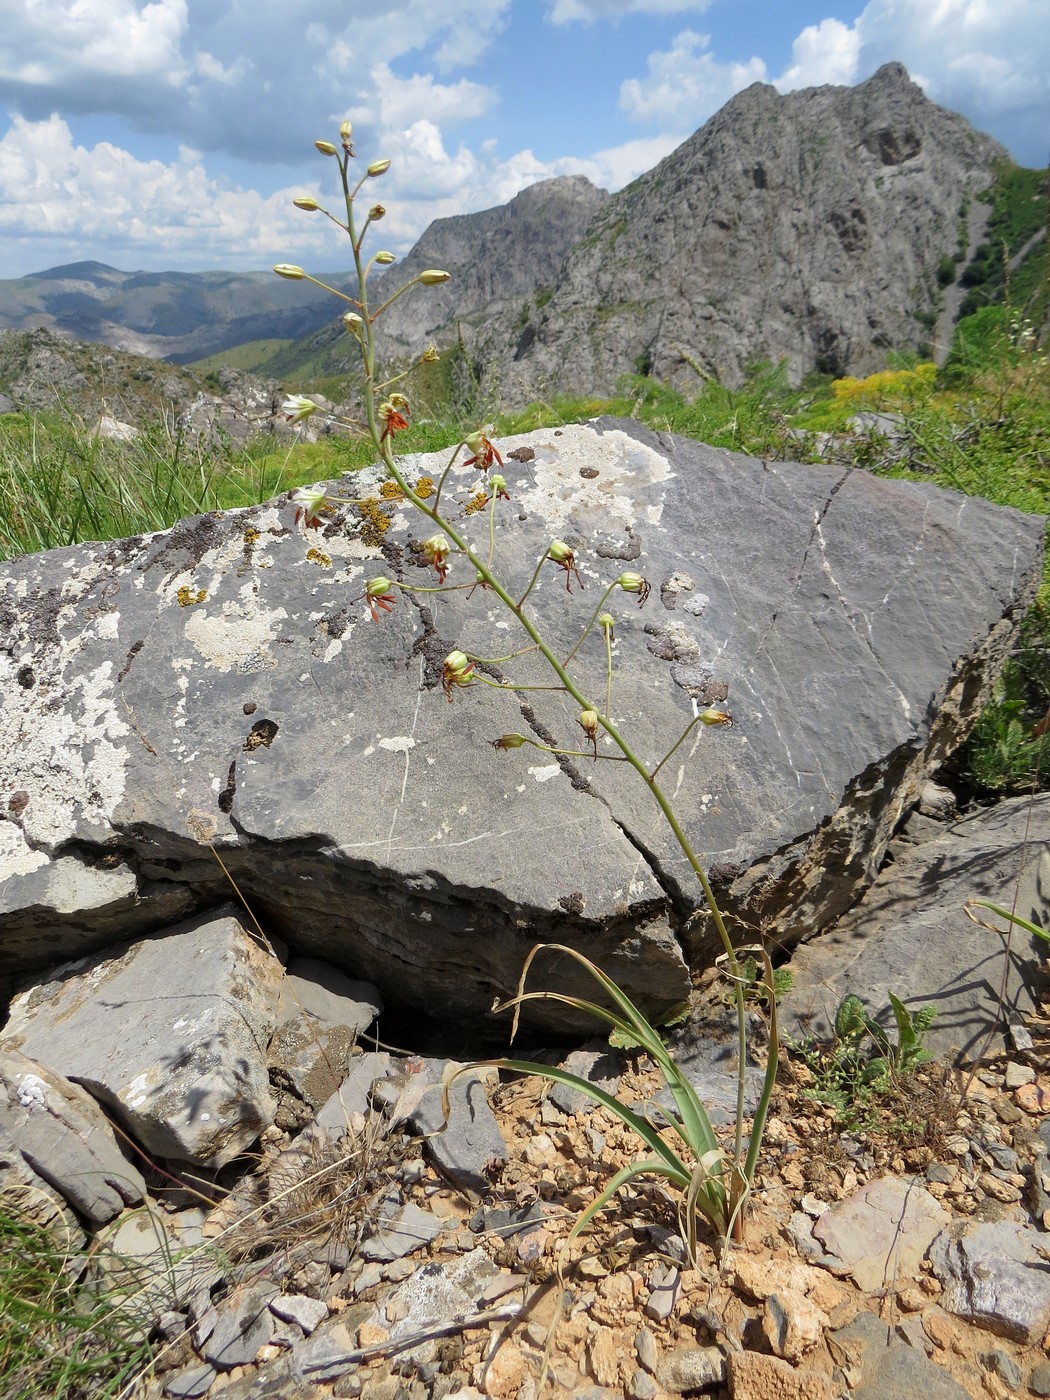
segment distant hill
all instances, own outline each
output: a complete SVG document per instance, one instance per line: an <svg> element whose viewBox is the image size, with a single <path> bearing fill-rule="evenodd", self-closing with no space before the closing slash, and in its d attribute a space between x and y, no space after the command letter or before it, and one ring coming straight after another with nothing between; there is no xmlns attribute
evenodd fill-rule
<svg viewBox="0 0 1050 1400"><path fill-rule="evenodd" d="M306 283L290 283L269 272L243 273L124 272L90 260L48 269L24 278L0 281L0 329L29 330L45 329L124 351L183 364L262 338L286 340L306 336L334 318L332 296ZM345 274L328 274L333 285L344 286Z"/></svg>

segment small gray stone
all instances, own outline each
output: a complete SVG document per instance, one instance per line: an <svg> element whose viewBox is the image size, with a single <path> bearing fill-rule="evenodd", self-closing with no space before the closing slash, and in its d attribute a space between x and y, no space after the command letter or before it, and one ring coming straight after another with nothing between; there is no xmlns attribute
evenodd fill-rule
<svg viewBox="0 0 1050 1400"><path fill-rule="evenodd" d="M6 1040L30 1056L40 1053L51 1067L81 1084L117 1115L151 1153L216 1168L229 1162L271 1124L275 1110L263 1050L273 1030L282 966L242 926L231 907L65 967L60 979L20 994L12 1003Z"/></svg>
<svg viewBox="0 0 1050 1400"><path fill-rule="evenodd" d="M850 1391L851 1400L946 1400L968 1400L968 1392L923 1352L896 1335L881 1319L870 1313L862 1313L849 1325L830 1334L829 1343L833 1357L846 1356L860 1372L860 1379Z"/></svg>
<svg viewBox="0 0 1050 1400"><path fill-rule="evenodd" d="M613 1095L617 1094L624 1065L623 1054L611 1049L604 1041L592 1040L585 1046L571 1052L561 1064L561 1068ZM566 1114L586 1113L595 1106L595 1100L582 1091L557 1082L551 1086L548 1095L549 1101Z"/></svg>
<svg viewBox="0 0 1050 1400"><path fill-rule="evenodd" d="M1043 1336L1050 1318L1050 1277L1045 1260L1037 1248L1038 1236L1021 1225L1004 1221L982 1224L958 1234L955 1230L940 1234L929 1252L934 1271L944 1288L941 1303L945 1309L998 1335L1022 1342L1031 1342Z"/></svg>
<svg viewBox="0 0 1050 1400"><path fill-rule="evenodd" d="M411 1131L425 1136L423 1151L438 1171L456 1187L479 1193L487 1191L491 1183L489 1169L501 1166L507 1160L507 1149L496 1119L489 1105L484 1083L476 1073L469 1072L459 1076L453 1083L449 1095L449 1114L446 1124L442 1106L442 1089L438 1084L426 1091L408 1120Z"/></svg>
<svg viewBox="0 0 1050 1400"><path fill-rule="evenodd" d="M990 1370L1015 1392L1020 1389L1023 1377L1021 1369L1015 1361L1006 1353L1000 1350L995 1350L987 1359L987 1364Z"/></svg>
<svg viewBox="0 0 1050 1400"><path fill-rule="evenodd" d="M293 1348L292 1359L293 1374L299 1382L310 1381L322 1384L336 1379L359 1364L356 1358L358 1350L356 1340L345 1323L336 1320L332 1325L321 1328L304 1341Z"/></svg>
<svg viewBox="0 0 1050 1400"><path fill-rule="evenodd" d="M226 1370L251 1363L260 1347L271 1341L275 1329L273 1316L269 1310L269 1303L276 1290L270 1285L250 1285L234 1291L232 1295L218 1304L218 1320L203 1349L205 1359L218 1369Z"/></svg>
<svg viewBox="0 0 1050 1400"><path fill-rule="evenodd" d="M164 1383L164 1393L176 1400L196 1400L207 1393L217 1375L215 1368L207 1364L199 1364L176 1372L166 1377Z"/></svg>
<svg viewBox="0 0 1050 1400"><path fill-rule="evenodd" d="M97 1103L84 1089L16 1050L0 1049L0 1114L5 1130L29 1169L61 1195L82 1216L94 1224L105 1223L121 1212L126 1205L141 1202L145 1194L145 1182L136 1167L123 1155L112 1126Z"/></svg>
<svg viewBox="0 0 1050 1400"><path fill-rule="evenodd" d="M443 1222L431 1213L409 1202L399 1209L388 1207L381 1214L373 1233L361 1242L359 1252L365 1259L384 1263L413 1253L437 1237L444 1228Z"/></svg>
<svg viewBox="0 0 1050 1400"><path fill-rule="evenodd" d="M659 1263L655 1268L651 1277L649 1287L649 1295L643 1308L644 1315L655 1321L664 1321L672 1312L678 1295L680 1275L678 1269L670 1265Z"/></svg>
<svg viewBox="0 0 1050 1400"><path fill-rule="evenodd" d="M1034 1069L1011 1060L1007 1065L1005 1071L1005 1088L1011 1091L1034 1081L1036 1076Z"/></svg>
<svg viewBox="0 0 1050 1400"><path fill-rule="evenodd" d="M725 1355L716 1347L680 1347L664 1355L657 1370L657 1380L664 1389L673 1393L680 1394L711 1388L725 1379L726 1371Z"/></svg>
<svg viewBox="0 0 1050 1400"><path fill-rule="evenodd" d="M392 1057L384 1052L367 1052L350 1060L346 1077L336 1093L332 1094L315 1116L314 1123L335 1142L347 1133L350 1117L355 1114L367 1114L370 1106L370 1096L375 1082L394 1074Z"/></svg>
<svg viewBox="0 0 1050 1400"><path fill-rule="evenodd" d="M322 1300L303 1295L281 1294L271 1300L269 1306L274 1315L280 1319L297 1324L306 1335L310 1335L320 1324L328 1314L327 1304Z"/></svg>
<svg viewBox="0 0 1050 1400"><path fill-rule="evenodd" d="M660 1355L658 1345L652 1332L648 1328L642 1327L635 1337L635 1349L640 1363L649 1373L655 1375L658 1367Z"/></svg>
<svg viewBox="0 0 1050 1400"><path fill-rule="evenodd" d="M653 1378L639 1367L633 1373L626 1390L627 1400L653 1400L657 1393L657 1387Z"/></svg>
<svg viewBox="0 0 1050 1400"><path fill-rule="evenodd" d="M1050 1362L1043 1362L1033 1368L1028 1380L1028 1389L1034 1394L1041 1397L1050 1396Z"/></svg>

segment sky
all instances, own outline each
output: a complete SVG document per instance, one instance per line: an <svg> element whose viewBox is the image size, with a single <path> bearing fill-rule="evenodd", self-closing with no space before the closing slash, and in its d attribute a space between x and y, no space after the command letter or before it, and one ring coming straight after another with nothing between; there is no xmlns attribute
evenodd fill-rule
<svg viewBox="0 0 1050 1400"><path fill-rule="evenodd" d="M741 89L760 81L785 91L828 83L854 85L889 60L902 61L929 97L1000 140L1021 165L1045 166L1050 150L1050 0L424 0L0 0L0 279L91 258L125 270L254 270L289 261L320 272L346 266L345 235L321 214L298 211L292 199L310 195L338 212L336 164L315 152L315 139L338 141L339 124L350 119L361 164L388 157L392 167L367 190L388 209L376 245L404 254L433 219L499 205L536 180L575 172L615 191L665 157Z"/></svg>

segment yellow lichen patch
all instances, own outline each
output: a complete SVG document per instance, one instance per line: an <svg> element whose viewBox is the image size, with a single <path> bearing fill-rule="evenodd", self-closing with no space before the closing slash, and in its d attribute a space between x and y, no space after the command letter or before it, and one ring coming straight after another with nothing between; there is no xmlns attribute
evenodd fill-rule
<svg viewBox="0 0 1050 1400"><path fill-rule="evenodd" d="M315 547L311 547L307 552L306 559L322 567L331 567L332 561L330 556L323 551Z"/></svg>
<svg viewBox="0 0 1050 1400"><path fill-rule="evenodd" d="M421 476L416 483L414 489L417 496L425 501L427 499L434 494L434 484L432 479L428 476Z"/></svg>
<svg viewBox="0 0 1050 1400"><path fill-rule="evenodd" d="M261 538L261 532L253 527L247 527L243 533L243 538L244 544L248 547L252 546Z"/></svg>
<svg viewBox="0 0 1050 1400"><path fill-rule="evenodd" d="M365 498L357 502L356 507L362 521L360 536L363 543L378 548L390 526L390 518L382 511L378 498Z"/></svg>
<svg viewBox="0 0 1050 1400"><path fill-rule="evenodd" d="M388 480L383 482L380 488L380 494L384 499L391 500L398 500L403 499L403 491L396 481Z"/></svg>
<svg viewBox="0 0 1050 1400"><path fill-rule="evenodd" d="M484 509L488 502L488 498L484 490L478 490L469 500L464 508L467 515L472 515L478 513Z"/></svg>
<svg viewBox="0 0 1050 1400"><path fill-rule="evenodd" d="M195 590L187 585L182 585L177 592L177 600L180 607L188 607L206 600L208 590L204 589Z"/></svg>

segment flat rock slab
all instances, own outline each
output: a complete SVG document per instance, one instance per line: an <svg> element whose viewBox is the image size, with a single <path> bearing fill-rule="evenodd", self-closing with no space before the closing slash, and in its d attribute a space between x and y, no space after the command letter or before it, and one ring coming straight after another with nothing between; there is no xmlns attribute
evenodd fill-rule
<svg viewBox="0 0 1050 1400"><path fill-rule="evenodd" d="M934 1053L968 1059L981 1052L990 1027L1016 1018L1023 1022L1038 1009L1041 989L1046 987L1047 944L1016 927L1008 939L972 921L965 911L968 898L985 898L1044 927L1050 927L1050 793L1006 801L943 829L944 833L913 847L902 847L856 909L842 918L834 929L798 949L791 962L795 986L780 1001L780 1030L788 1038L832 1039L835 1008L846 993L858 994L871 1013L888 1027L895 1026L885 993L891 989L912 1012L930 1004L938 1011L923 1043ZM1004 922L985 912L980 917L1003 929ZM1000 999L1004 969L1007 975L1003 1004Z"/></svg>
<svg viewBox="0 0 1050 1400"><path fill-rule="evenodd" d="M936 1236L948 1223L950 1216L919 1183L896 1177L883 1177L866 1184L822 1215L814 1224L812 1232L828 1251L849 1267L858 1286L870 1293L917 1275L923 1258Z"/></svg>
<svg viewBox="0 0 1050 1400"><path fill-rule="evenodd" d="M125 945L109 957L98 956L61 967L50 981L21 993L13 1002L2 1045L38 1059L79 1083L114 1112L150 1153L218 1168L246 1148L271 1121L276 1108L268 1084L266 1048L274 1028L283 967L229 914L218 918L190 920L162 936Z"/></svg>
<svg viewBox="0 0 1050 1400"><path fill-rule="evenodd" d="M1041 1248L1046 1236L1006 1220L942 1233L929 1251L935 1274L945 1287L940 1302L945 1309L1000 1336L1027 1343L1041 1339L1050 1321L1050 1268Z"/></svg>
<svg viewBox="0 0 1050 1400"><path fill-rule="evenodd" d="M80 1216L94 1224L102 1224L122 1212L125 1206L143 1201L146 1187L141 1174L121 1151L112 1126L94 1099L85 1090L18 1051L0 1048L0 1126L30 1169L57 1192Z"/></svg>
<svg viewBox="0 0 1050 1400"><path fill-rule="evenodd" d="M894 1329L870 1312L863 1312L844 1328L830 1334L828 1341L832 1356L851 1374L850 1400L938 1400L968 1400L969 1393L942 1368L899 1336Z"/></svg>
<svg viewBox="0 0 1050 1400"><path fill-rule="evenodd" d="M296 947L375 983L386 999L473 1023L515 985L526 952L537 940L569 941L605 968L654 1016L685 999L689 960L705 961L717 945L703 917L685 923L700 897L694 877L641 781L626 765L490 747L506 731L579 750L578 707L556 692L470 686L445 703L440 664L454 644L479 656L504 656L519 645L503 610L482 593L406 594L375 625L362 598L365 580L379 573L429 587L435 578L409 543L421 534L419 519L397 508L380 547L369 543L350 504L304 535L287 500L184 521L165 533L10 560L0 574L0 793L12 820L0 822L0 878L4 883L0 972L47 964L148 925L153 901L179 892L197 902L225 899L225 879L207 846L212 842L255 910ZM554 649L567 656L607 585L626 569L644 572L654 588L646 609L619 591L606 601L616 620L613 717L652 764L704 703L726 704L735 727L694 732L661 775L733 918L789 946L847 909L876 870L891 832L932 768L970 728L1040 572L1042 521L923 485L877 479L858 471L758 461L613 420L501 440L512 500L496 514L500 572L521 592L555 536L572 547L585 593L552 563L543 567L528 604ZM54 917L50 866L61 858L122 870L121 880ZM483 542L485 521L462 513L479 480L474 468L453 471L442 498L467 534ZM588 694L605 697L605 647L591 635L573 663ZM550 682L535 652L496 668L520 686ZM587 977L568 961L545 969L561 989L591 995ZM531 1024L580 1028L564 1007L537 1002ZM405 460L409 476L441 474L445 454ZM377 491L377 479L357 473L344 487L355 500ZM449 582L472 582L466 562L454 560Z"/></svg>

